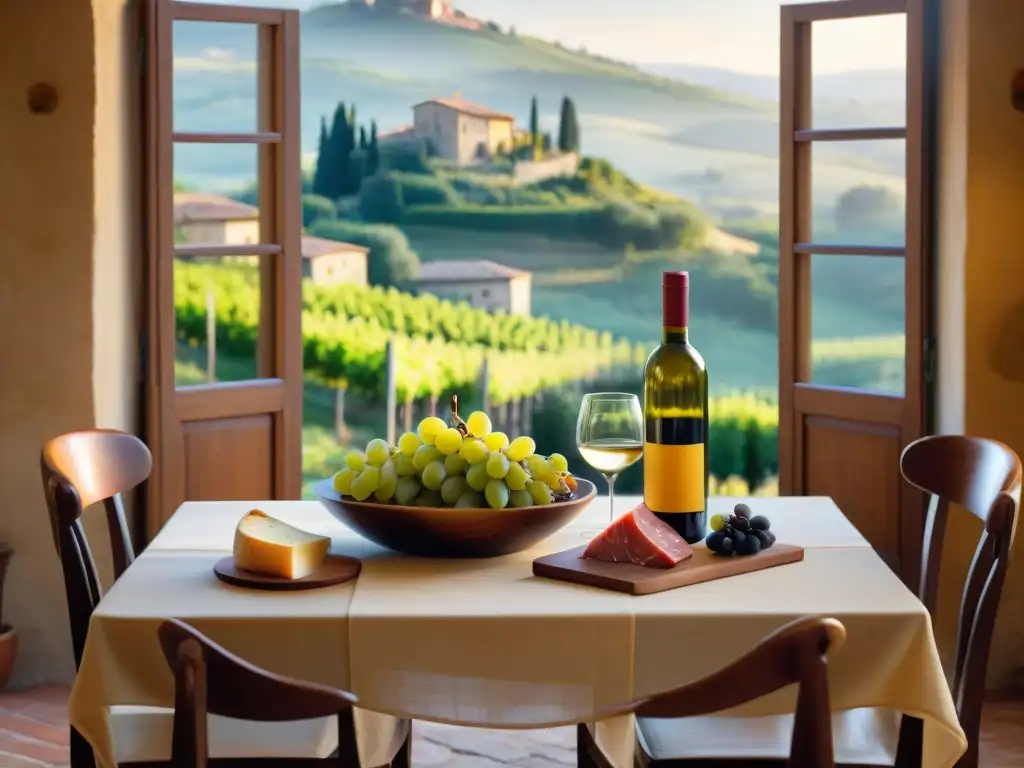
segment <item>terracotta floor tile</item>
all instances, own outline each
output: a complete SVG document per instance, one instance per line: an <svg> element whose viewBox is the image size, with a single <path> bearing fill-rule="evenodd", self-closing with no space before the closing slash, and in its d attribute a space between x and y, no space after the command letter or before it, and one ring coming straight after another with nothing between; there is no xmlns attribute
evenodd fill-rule
<svg viewBox="0 0 1024 768"><path fill-rule="evenodd" d="M68 762L68 750L67 746L58 745L0 731L0 753L7 753L37 760L48 765L59 765Z"/></svg>
<svg viewBox="0 0 1024 768"><path fill-rule="evenodd" d="M11 733L26 736L36 740L67 747L69 740L69 730L66 724L66 716L63 724L57 724L34 719L23 714L11 713L0 711L0 733Z"/></svg>
<svg viewBox="0 0 1024 768"><path fill-rule="evenodd" d="M567 768L574 765L575 734L572 728L516 732L469 729L418 722L413 750L415 768L497 768L501 766L520 768ZM67 688L51 687L16 693L0 693L0 768L62 768L67 765L67 725L66 712ZM983 720L980 768L1019 768L1024 765L1024 699L1001 696L986 703Z"/></svg>
<svg viewBox="0 0 1024 768"><path fill-rule="evenodd" d="M0 692L0 711L21 711L28 708L34 708L42 705L55 707L61 709L66 708L70 688L62 686L46 686L18 692Z"/></svg>
<svg viewBox="0 0 1024 768"><path fill-rule="evenodd" d="M43 762L15 754L8 753L0 751L0 765L4 768L54 768L54 764ZM67 765L62 763L61 765Z"/></svg>
<svg viewBox="0 0 1024 768"><path fill-rule="evenodd" d="M60 703L55 703L47 701L42 701L29 704L17 712L22 715L43 722L63 727L67 726L67 692L65 692L64 701ZM5 709L2 696L0 696L0 710Z"/></svg>

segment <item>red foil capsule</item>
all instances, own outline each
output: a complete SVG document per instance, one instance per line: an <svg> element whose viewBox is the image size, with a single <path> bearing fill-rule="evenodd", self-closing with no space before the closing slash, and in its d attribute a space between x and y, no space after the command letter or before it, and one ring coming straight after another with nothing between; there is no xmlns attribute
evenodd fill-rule
<svg viewBox="0 0 1024 768"><path fill-rule="evenodd" d="M663 326L674 328L686 328L688 324L688 271L665 271L663 275Z"/></svg>

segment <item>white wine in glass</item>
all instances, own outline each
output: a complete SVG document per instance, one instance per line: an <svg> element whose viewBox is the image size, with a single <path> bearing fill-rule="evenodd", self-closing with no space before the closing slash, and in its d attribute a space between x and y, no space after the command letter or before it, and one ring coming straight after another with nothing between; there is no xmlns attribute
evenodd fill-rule
<svg viewBox="0 0 1024 768"><path fill-rule="evenodd" d="M577 446L583 459L592 467L604 475L608 483L610 519L614 519L614 482L618 474L639 460L643 453L643 419L638 397L627 393L595 393L585 395L582 403L577 426Z"/></svg>
<svg viewBox="0 0 1024 768"><path fill-rule="evenodd" d="M605 439L597 439L579 446L580 453L586 462L592 467L602 473L616 475L633 464L641 458L644 446L641 442L628 439L612 438Z"/></svg>

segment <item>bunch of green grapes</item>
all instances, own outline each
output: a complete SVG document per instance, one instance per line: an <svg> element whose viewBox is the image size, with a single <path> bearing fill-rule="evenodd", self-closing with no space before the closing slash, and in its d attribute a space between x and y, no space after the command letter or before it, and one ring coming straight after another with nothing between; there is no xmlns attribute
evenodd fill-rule
<svg viewBox="0 0 1024 768"><path fill-rule="evenodd" d="M565 457L557 453L546 457L536 453L536 441L524 435L510 441L506 434L493 430L490 418L483 411L476 411L464 422L456 418L457 426L450 426L437 416L422 419L415 431L402 434L394 447L379 439L370 440L364 451L350 451L346 456L346 467L334 476L334 487L339 493L359 501L391 502L408 506L500 509L548 504L571 497L576 485Z"/></svg>

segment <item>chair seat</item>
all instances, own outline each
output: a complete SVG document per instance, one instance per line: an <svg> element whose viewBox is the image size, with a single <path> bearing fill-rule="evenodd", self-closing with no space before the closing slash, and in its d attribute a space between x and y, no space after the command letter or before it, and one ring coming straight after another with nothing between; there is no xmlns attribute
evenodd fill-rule
<svg viewBox="0 0 1024 768"><path fill-rule="evenodd" d="M784 759L789 756L794 716L790 714L776 717L752 717L705 716L681 719L655 719L637 718L637 731L641 747L653 760L718 759ZM856 709L833 713L833 735L836 764L894 766L901 719L900 713L883 709Z"/></svg>
<svg viewBox="0 0 1024 768"><path fill-rule="evenodd" d="M210 715L208 733L210 756L216 758L251 757L298 757L321 758L329 756L338 746L338 725L335 717L287 722L249 722ZM113 706L110 719L114 738L115 752L118 763L169 760L171 751L174 712L170 709L136 706ZM385 766L392 761L408 734L409 722L372 715L368 727L361 727L359 750L362 764L366 766Z"/></svg>

